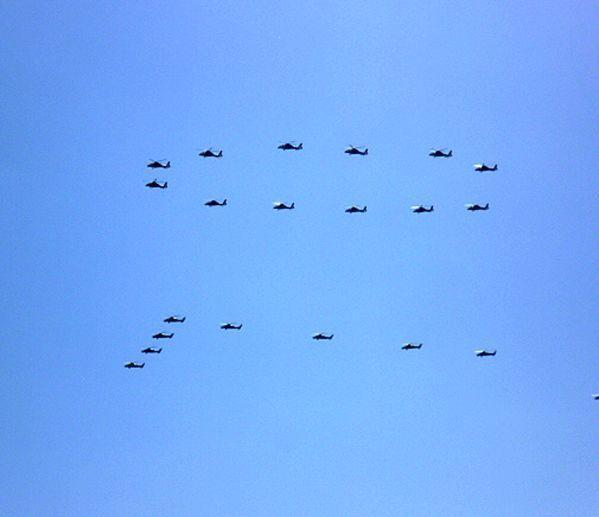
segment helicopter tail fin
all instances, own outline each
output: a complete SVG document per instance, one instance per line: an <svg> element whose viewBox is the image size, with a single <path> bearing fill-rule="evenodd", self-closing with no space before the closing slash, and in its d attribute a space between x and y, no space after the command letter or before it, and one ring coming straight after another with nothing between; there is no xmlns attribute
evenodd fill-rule
<svg viewBox="0 0 599 517"><path fill-rule="evenodd" d="M294 209L295 208L295 204L293 201L292 204L290 206L291 209Z"/></svg>
<svg viewBox="0 0 599 517"><path fill-rule="evenodd" d="M368 148L366 148L364 152L364 155L368 155Z"/></svg>
<svg viewBox="0 0 599 517"><path fill-rule="evenodd" d="M163 189L164 187L165 189L168 188L168 182L165 182L164 185Z"/></svg>
<svg viewBox="0 0 599 517"><path fill-rule="evenodd" d="M493 168L491 169L495 171L498 169L498 164L495 164Z"/></svg>
<svg viewBox="0 0 599 517"><path fill-rule="evenodd" d="M485 203L487 204L484 206L484 208L486 211L489 207L489 203Z"/></svg>
<svg viewBox="0 0 599 517"><path fill-rule="evenodd" d="M298 149L303 149L303 143L300 143L298 147Z"/></svg>
<svg viewBox="0 0 599 517"><path fill-rule="evenodd" d="M165 168L170 168L171 166L171 162L169 161L168 160L165 166Z"/></svg>
<svg viewBox="0 0 599 517"><path fill-rule="evenodd" d="M367 206L365 205L363 209L363 212L367 212Z"/></svg>
<svg viewBox="0 0 599 517"><path fill-rule="evenodd" d="M434 211L434 207L432 204L429 211L431 212Z"/></svg>
<svg viewBox="0 0 599 517"><path fill-rule="evenodd" d="M182 324L184 321L185 323L186 317L183 317L181 320Z"/></svg>
<svg viewBox="0 0 599 517"><path fill-rule="evenodd" d="M223 156L223 152L221 149L218 154L216 156L217 158L221 158Z"/></svg>
<svg viewBox="0 0 599 517"><path fill-rule="evenodd" d="M447 156L448 157L452 157L453 155L452 150L450 150Z"/></svg>
<svg viewBox="0 0 599 517"><path fill-rule="evenodd" d="M225 198L223 202L223 206L226 206L227 204L227 199Z"/></svg>
<svg viewBox="0 0 599 517"><path fill-rule="evenodd" d="M162 348L159 348L157 352L159 355L162 351Z"/></svg>

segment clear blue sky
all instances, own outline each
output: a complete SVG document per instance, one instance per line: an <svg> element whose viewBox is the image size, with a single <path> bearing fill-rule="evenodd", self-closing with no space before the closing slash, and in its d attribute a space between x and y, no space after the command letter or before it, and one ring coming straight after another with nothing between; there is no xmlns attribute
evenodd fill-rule
<svg viewBox="0 0 599 517"><path fill-rule="evenodd" d="M1 25L2 181L0 212L3 334L0 367L0 515L417 516L587 516L599 514L599 405L590 396L599 390L597 247L597 9L593 2L107 2L3 2ZM189 318L159 357L148 357L145 370L124 370L172 312ZM170 171L154 174L144 169L148 158L172 160ZM224 148L223 160L201 160L196 152L210 145ZM426 155L431 145L454 149L452 160L434 160ZM305 142L302 153L277 152L276 145L286 139ZM348 144L369 146L369 157L348 157L341 151ZM471 171L474 162L499 163L500 171L481 175ZM295 201L296 211L277 213L270 208L273 200ZM228 319L245 323L242 332L221 332L217 326ZM168 191L151 191L143 185L155 177L169 181ZM478 359L472 353L478 346L499 349L496 358ZM309 337L318 330L335 332L335 340L316 344ZM472 214L463 209L470 202L490 203L491 211ZM413 203L435 204L434 214L410 214ZM212 198L229 198L226 209L208 209L202 204ZM402 352L399 345L409 340L425 343L421 351ZM345 215L344 207L368 204L368 214Z"/></svg>

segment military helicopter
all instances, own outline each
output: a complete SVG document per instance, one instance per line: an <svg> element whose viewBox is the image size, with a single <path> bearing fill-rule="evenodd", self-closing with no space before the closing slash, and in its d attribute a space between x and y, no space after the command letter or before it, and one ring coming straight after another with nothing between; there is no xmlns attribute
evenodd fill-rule
<svg viewBox="0 0 599 517"><path fill-rule="evenodd" d="M495 356L496 354L496 350L491 351L483 350L476 350L475 352L476 356L481 357L491 356Z"/></svg>
<svg viewBox="0 0 599 517"><path fill-rule="evenodd" d="M412 343L407 343L401 348L404 350L422 349L422 343L418 344Z"/></svg>
<svg viewBox="0 0 599 517"><path fill-rule="evenodd" d="M168 188L168 182L163 182L165 183L161 184L155 179L153 181L148 183L145 185L146 187L154 189L155 188L164 189Z"/></svg>
<svg viewBox="0 0 599 517"><path fill-rule="evenodd" d="M141 352L145 354L160 354L162 350L162 348L157 349L150 347L143 349Z"/></svg>
<svg viewBox="0 0 599 517"><path fill-rule="evenodd" d="M226 206L227 204L227 200L226 198L221 202L213 199L208 201L203 205L211 207L222 206Z"/></svg>
<svg viewBox="0 0 599 517"><path fill-rule="evenodd" d="M488 166L483 163L476 163L478 164L474 164L474 169L476 172L497 171L498 167L496 163L493 167Z"/></svg>
<svg viewBox="0 0 599 517"><path fill-rule="evenodd" d="M217 153L213 152L212 148L209 148L199 153L199 156L206 158L212 157L215 158L220 158L224 155L223 154L222 150L219 150Z"/></svg>
<svg viewBox="0 0 599 517"><path fill-rule="evenodd" d="M298 151L303 149L303 143L298 143L300 144L294 146L295 142L285 142L287 143L283 143L276 148L284 151L291 150Z"/></svg>
<svg viewBox="0 0 599 517"><path fill-rule="evenodd" d="M141 363L129 362L125 364L124 367L129 369L134 368L144 368L145 364L146 363Z"/></svg>
<svg viewBox="0 0 599 517"><path fill-rule="evenodd" d="M174 333L169 334L162 332L155 334L151 337L154 339L171 339L174 335Z"/></svg>
<svg viewBox="0 0 599 517"><path fill-rule="evenodd" d="M483 206L478 204L467 204L465 205L467 210L470 211L484 211L489 209L489 203L487 203L487 204Z"/></svg>
<svg viewBox="0 0 599 517"><path fill-rule="evenodd" d="M362 209L355 205L351 205L353 206L347 208L345 211L347 213L365 213L367 212L367 208L366 204Z"/></svg>
<svg viewBox="0 0 599 517"><path fill-rule="evenodd" d="M236 325L232 323L224 323L222 324L221 324L220 328L224 330L241 330L243 324L240 324Z"/></svg>
<svg viewBox="0 0 599 517"><path fill-rule="evenodd" d="M415 205L410 207L413 213L418 213L433 212L434 210L434 206L432 205L427 209L425 206L421 205Z"/></svg>
<svg viewBox="0 0 599 517"><path fill-rule="evenodd" d="M432 148L429 153L429 156L436 158L441 157L446 158L453 157L452 150L447 151L446 153L446 148L440 149Z"/></svg>
<svg viewBox="0 0 599 517"><path fill-rule="evenodd" d="M363 156L368 155L368 148L364 148L363 146L357 147L351 145L346 148L344 152L345 154L354 155L359 155Z"/></svg>
<svg viewBox="0 0 599 517"><path fill-rule="evenodd" d="M312 339L317 340L332 340L334 336L334 334L332 334L328 335L320 332L321 333L314 334L312 337Z"/></svg>
<svg viewBox="0 0 599 517"><path fill-rule="evenodd" d="M273 205L273 209L278 210L291 210L295 208L295 205L293 201L290 206L285 204L286 203L281 202L274 202Z"/></svg>
<svg viewBox="0 0 599 517"><path fill-rule="evenodd" d="M170 316L162 321L169 323L181 323L185 322L186 318L184 317L172 316Z"/></svg>
<svg viewBox="0 0 599 517"><path fill-rule="evenodd" d="M594 401L595 400L599 400L599 394L593 394Z"/></svg>
<svg viewBox="0 0 599 517"><path fill-rule="evenodd" d="M160 168L165 169L167 169L171 167L171 162L167 160L166 164L161 163L165 160L158 161L152 160L149 161L151 162L147 164L148 169L149 168L156 169Z"/></svg>

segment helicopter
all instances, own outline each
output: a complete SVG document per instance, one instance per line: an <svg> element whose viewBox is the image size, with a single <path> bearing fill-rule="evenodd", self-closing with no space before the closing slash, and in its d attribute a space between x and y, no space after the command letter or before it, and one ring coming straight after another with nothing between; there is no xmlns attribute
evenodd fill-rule
<svg viewBox="0 0 599 517"><path fill-rule="evenodd" d="M436 158L441 157L445 158L449 158L453 156L452 150L447 151L446 153L446 148L440 149L432 148L429 153L429 156Z"/></svg>
<svg viewBox="0 0 599 517"><path fill-rule="evenodd" d="M145 364L146 363L141 363L129 362L125 364L124 367L129 369L134 368L144 368Z"/></svg>
<svg viewBox="0 0 599 517"><path fill-rule="evenodd" d="M345 210L346 213L365 213L367 212L367 208L366 204L362 209L355 205L352 205Z"/></svg>
<svg viewBox="0 0 599 517"><path fill-rule="evenodd" d="M217 153L213 152L212 148L209 148L199 153L199 156L206 158L211 157L216 158L220 158L224 155L223 154L222 150L219 150Z"/></svg>
<svg viewBox="0 0 599 517"><path fill-rule="evenodd" d="M150 347L149 347L142 350L141 351L142 353L147 354L160 354L162 350L162 348L157 349Z"/></svg>
<svg viewBox="0 0 599 517"><path fill-rule="evenodd" d="M278 210L291 210L295 208L295 205L293 201L290 205L288 205L284 204L286 203L280 202L274 202L273 205L273 209Z"/></svg>
<svg viewBox="0 0 599 517"><path fill-rule="evenodd" d="M165 160L156 161L154 160L149 160L151 161L147 165L148 168L156 169L160 168L165 169L167 169L171 167L171 162L167 160L166 164L161 163Z"/></svg>
<svg viewBox="0 0 599 517"><path fill-rule="evenodd" d="M321 332L318 333L313 335L312 338L312 339L317 340L332 340L334 336L334 334L332 334L328 335Z"/></svg>
<svg viewBox="0 0 599 517"><path fill-rule="evenodd" d="M368 155L368 148L366 148L362 146L357 147L352 145L349 145L344 151L345 154L354 155L359 155L363 156Z"/></svg>
<svg viewBox="0 0 599 517"><path fill-rule="evenodd" d="M291 150L298 151L303 149L303 143L299 143L298 145L294 145L295 142L285 142L287 143L283 143L276 148L284 151Z"/></svg>
<svg viewBox="0 0 599 517"><path fill-rule="evenodd" d="M174 335L174 333L169 334L162 332L155 334L151 337L154 339L171 339Z"/></svg>
<svg viewBox="0 0 599 517"><path fill-rule="evenodd" d="M465 205L467 210L470 211L485 211L489 209L489 203L485 203L487 204L483 206L478 204L469 204Z"/></svg>
<svg viewBox="0 0 599 517"><path fill-rule="evenodd" d="M422 349L422 343L417 344L413 343L407 343L401 348L404 350Z"/></svg>
<svg viewBox="0 0 599 517"><path fill-rule="evenodd" d="M434 207L432 204L428 210L425 206L421 205L415 205L410 207L413 213L419 213L432 212L434 211Z"/></svg>
<svg viewBox="0 0 599 517"><path fill-rule="evenodd" d="M477 172L496 171L498 170L498 166L496 163L494 166L490 167L483 163L476 163L478 164L474 164L474 170Z"/></svg>
<svg viewBox="0 0 599 517"><path fill-rule="evenodd" d="M186 318L184 317L174 316L170 316L163 320L163 321L167 323L181 323L185 322Z"/></svg>
<svg viewBox="0 0 599 517"><path fill-rule="evenodd" d="M232 323L224 323L222 324L221 324L220 328L224 330L241 330L241 329L243 326L243 324L240 324L236 325Z"/></svg>
<svg viewBox="0 0 599 517"><path fill-rule="evenodd" d="M168 182L163 182L165 183L161 184L155 179L153 181L148 183L145 185L146 187L154 189L155 188L164 189L168 188Z"/></svg>
<svg viewBox="0 0 599 517"><path fill-rule="evenodd" d="M213 199L203 204L206 206L212 207L221 206L226 206L227 204L227 200L226 198L221 202Z"/></svg>
<svg viewBox="0 0 599 517"><path fill-rule="evenodd" d="M491 356L495 356L496 354L496 350L491 351L483 350L476 350L475 352L476 356L481 357Z"/></svg>

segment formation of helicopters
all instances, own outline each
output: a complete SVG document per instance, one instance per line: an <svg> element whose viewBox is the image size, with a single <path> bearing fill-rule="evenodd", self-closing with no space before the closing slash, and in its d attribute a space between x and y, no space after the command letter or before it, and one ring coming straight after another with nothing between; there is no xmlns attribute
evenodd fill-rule
<svg viewBox="0 0 599 517"><path fill-rule="evenodd" d="M186 321L186 317L176 316L178 315L172 315L164 319L163 322L170 324L173 323L183 323ZM145 362L135 362L131 361L124 364L124 367L128 369L143 369L145 366ZM152 339L171 339L174 337L174 333L159 332L153 335L152 334ZM164 348L145 347L147 348L142 349L140 353L147 354L161 354Z"/></svg>

